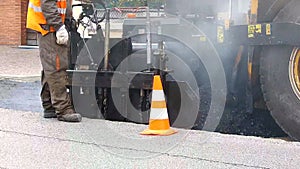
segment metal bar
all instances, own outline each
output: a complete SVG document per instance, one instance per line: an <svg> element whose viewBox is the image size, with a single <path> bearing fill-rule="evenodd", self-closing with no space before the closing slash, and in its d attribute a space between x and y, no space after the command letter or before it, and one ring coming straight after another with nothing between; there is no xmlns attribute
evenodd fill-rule
<svg viewBox="0 0 300 169"><path fill-rule="evenodd" d="M152 44L151 39L152 41L151 36L151 28L150 15L150 11L148 6L146 9L147 12L146 13L147 17L146 24L147 40L146 39L147 43L146 41L147 45L147 67L150 71L151 66L152 52L152 47L151 42Z"/></svg>
<svg viewBox="0 0 300 169"><path fill-rule="evenodd" d="M232 18L232 0L229 0L229 4L228 15L228 20L230 21Z"/></svg>
<svg viewBox="0 0 300 169"><path fill-rule="evenodd" d="M250 19L250 24L256 24L257 22L258 5L258 1L260 0L251 0L251 4Z"/></svg>
<svg viewBox="0 0 300 169"><path fill-rule="evenodd" d="M246 89L246 109L248 113L252 113L253 111L253 100L252 83L252 73L253 63L254 51L255 47L253 46L248 46L248 64L247 62L248 66L248 79Z"/></svg>
<svg viewBox="0 0 300 169"><path fill-rule="evenodd" d="M68 75L68 86L90 87L107 88L123 88L129 84L129 88L136 89L145 89L149 90L152 89L153 73L131 72L126 72L126 73L115 71L87 71L73 70L69 70L67 71ZM131 80L129 82L129 79L133 79Z"/></svg>
<svg viewBox="0 0 300 169"><path fill-rule="evenodd" d="M256 46L265 45L288 45L299 46L300 44L300 26L299 24L289 23L262 23L264 24L244 25L239 25L230 27L230 31L227 31L227 36L225 36L225 41L228 42L241 45L252 45Z"/></svg>
<svg viewBox="0 0 300 169"><path fill-rule="evenodd" d="M105 42L104 57L104 70L108 70L109 64L109 55L110 51L109 47L110 39L109 41L110 37L110 10L108 7L106 10L106 16L105 31Z"/></svg>
<svg viewBox="0 0 300 169"><path fill-rule="evenodd" d="M231 93L236 94L236 87L237 89L236 85L238 84L236 84L238 77L238 71L239 71L242 58L242 57L244 50L244 46L241 46L240 45L239 50L235 59L234 65L232 71L230 91Z"/></svg>
<svg viewBox="0 0 300 169"><path fill-rule="evenodd" d="M135 50L145 50L147 47L147 43L132 43L132 49ZM152 49L158 49L159 44L157 43L152 43L151 46Z"/></svg>

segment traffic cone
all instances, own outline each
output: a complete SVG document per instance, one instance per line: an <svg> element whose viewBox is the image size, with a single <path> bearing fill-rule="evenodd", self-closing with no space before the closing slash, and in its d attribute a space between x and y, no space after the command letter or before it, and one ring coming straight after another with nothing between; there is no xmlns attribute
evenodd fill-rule
<svg viewBox="0 0 300 169"><path fill-rule="evenodd" d="M165 136L173 134L177 132L177 131L170 128L170 125L168 115L165 98L164 94L161 80L159 75L155 75L154 77L153 84L152 99L150 113L149 126L150 127L139 134L146 135L158 135Z"/></svg>

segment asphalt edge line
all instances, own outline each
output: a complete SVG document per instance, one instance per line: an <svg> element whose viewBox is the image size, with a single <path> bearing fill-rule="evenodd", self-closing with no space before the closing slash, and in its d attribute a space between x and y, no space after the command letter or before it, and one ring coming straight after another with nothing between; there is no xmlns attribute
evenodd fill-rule
<svg viewBox="0 0 300 169"><path fill-rule="evenodd" d="M22 82L26 81L24 82L40 81L41 77L40 75L0 75L0 80L8 80L13 81Z"/></svg>
<svg viewBox="0 0 300 169"><path fill-rule="evenodd" d="M39 77L42 75L12 75L4 74L0 74L0 78L30 78Z"/></svg>

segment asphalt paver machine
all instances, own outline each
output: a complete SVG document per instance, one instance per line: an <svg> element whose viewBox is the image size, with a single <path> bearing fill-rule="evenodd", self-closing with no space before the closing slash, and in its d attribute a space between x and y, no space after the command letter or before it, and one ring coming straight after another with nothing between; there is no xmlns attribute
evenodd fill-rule
<svg viewBox="0 0 300 169"><path fill-rule="evenodd" d="M283 130L292 138L300 140L300 51L298 47L300 43L300 28L299 23L300 9L300 1L296 0L209 0L166 0L163 9L152 10L147 7L136 8L133 12L142 11L138 14L127 14L122 24L122 37L112 39L110 29L114 11L123 12L119 9L108 9L106 4L99 0L91 0L74 6L80 6L82 11L78 19L68 22L71 33L70 69L68 70L70 91L75 109L85 117L136 122L137 123L147 123L149 119L153 76L160 75L163 83L170 121L173 126L177 127L210 130L214 130L231 118L227 116L226 111L232 112L231 107L241 106L244 112L250 113L258 109L268 109L272 117ZM80 25L87 28L90 22L94 25L94 34L86 36L78 33ZM239 112L235 112L232 116L239 119Z"/></svg>

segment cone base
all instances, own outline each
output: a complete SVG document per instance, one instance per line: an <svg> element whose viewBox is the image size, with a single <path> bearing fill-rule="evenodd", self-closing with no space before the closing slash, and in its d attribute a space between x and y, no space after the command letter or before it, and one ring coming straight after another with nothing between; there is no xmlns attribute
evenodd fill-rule
<svg viewBox="0 0 300 169"><path fill-rule="evenodd" d="M171 135L177 133L177 131L173 129L163 130L153 130L147 129L140 133L142 135L155 135L166 136Z"/></svg>

